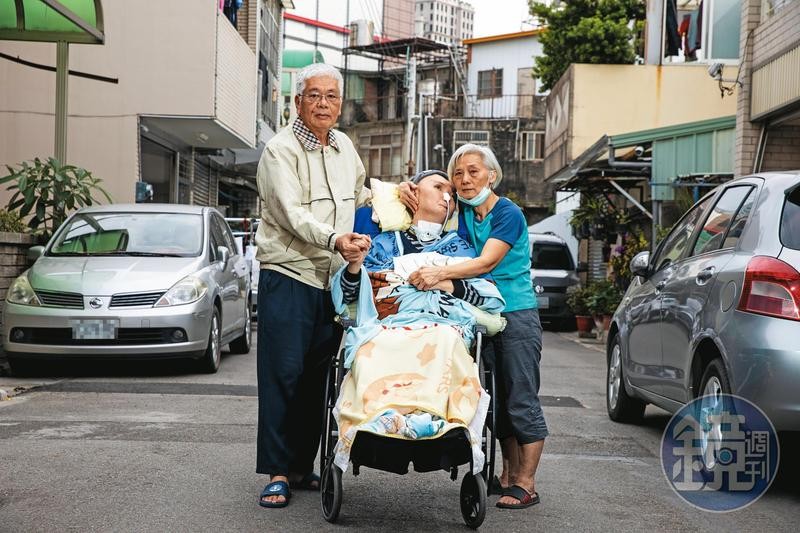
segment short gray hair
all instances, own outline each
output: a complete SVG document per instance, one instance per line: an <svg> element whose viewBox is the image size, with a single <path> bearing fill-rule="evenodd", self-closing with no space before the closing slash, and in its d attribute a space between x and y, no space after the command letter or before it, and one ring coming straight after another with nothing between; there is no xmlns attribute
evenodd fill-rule
<svg viewBox="0 0 800 533"><path fill-rule="evenodd" d="M490 170L495 172L496 176L492 189L496 188L502 180L503 172L495 155L489 147L468 143L459 147L452 155L449 161L447 169L447 173L451 180L454 173L454 167L462 156L469 154L475 154L480 156L485 167Z"/></svg>
<svg viewBox="0 0 800 533"><path fill-rule="evenodd" d="M324 63L315 63L307 66L298 71L295 84L296 94L299 95L303 94L307 80L312 78L321 76L334 78L338 83L340 94L343 90L343 78L339 70L332 66Z"/></svg>

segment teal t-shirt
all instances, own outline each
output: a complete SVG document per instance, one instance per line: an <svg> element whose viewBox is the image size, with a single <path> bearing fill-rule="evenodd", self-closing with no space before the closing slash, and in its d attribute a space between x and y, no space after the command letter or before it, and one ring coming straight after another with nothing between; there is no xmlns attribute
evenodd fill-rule
<svg viewBox="0 0 800 533"><path fill-rule="evenodd" d="M493 238L503 241L511 246L510 250L495 268L491 271L491 275L506 303L505 312L538 308L530 277L530 248L526 220L520 208L509 199L502 196L482 222L476 219L472 208L462 204L467 231L478 253L482 252L484 246L488 239Z"/></svg>

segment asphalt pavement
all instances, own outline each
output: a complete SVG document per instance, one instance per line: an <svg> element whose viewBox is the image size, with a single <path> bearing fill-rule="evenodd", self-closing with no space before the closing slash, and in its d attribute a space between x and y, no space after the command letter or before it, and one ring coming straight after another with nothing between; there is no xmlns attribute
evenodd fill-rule
<svg viewBox="0 0 800 533"><path fill-rule="evenodd" d="M12 397L0 402L0 531L298 531L467 531L459 512L459 485L443 472L400 476L364 469L356 478L348 471L344 478L344 499L339 524L331 525L322 520L318 493L295 491L289 507L281 510L260 509L256 500L266 478L255 473L256 396L255 351L245 355L226 355L219 373L212 375L195 374L183 363L48 365L34 378L0 377L0 387ZM661 471L658 455L660 439L670 415L650 406L643 426L613 424L605 414L605 361L601 345L579 344L573 333L545 333L541 393L550 433L536 480L542 503L525 510L496 510L492 496L482 531L796 531L800 515L800 493L795 474L782 477L763 498L744 510L723 514L707 513L685 504L671 489Z"/></svg>

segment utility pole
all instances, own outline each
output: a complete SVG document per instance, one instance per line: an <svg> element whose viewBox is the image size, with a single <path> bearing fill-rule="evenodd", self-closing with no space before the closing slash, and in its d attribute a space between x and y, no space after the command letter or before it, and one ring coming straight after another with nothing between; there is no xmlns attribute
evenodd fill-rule
<svg viewBox="0 0 800 533"><path fill-rule="evenodd" d="M408 163L409 176L413 175L415 170L412 171L412 163L416 168L412 156L412 150L413 128L416 106L416 57L412 56L409 47L407 51L406 87L407 91L407 105L406 142L405 146L409 157L409 165ZM416 117L418 121L420 117Z"/></svg>

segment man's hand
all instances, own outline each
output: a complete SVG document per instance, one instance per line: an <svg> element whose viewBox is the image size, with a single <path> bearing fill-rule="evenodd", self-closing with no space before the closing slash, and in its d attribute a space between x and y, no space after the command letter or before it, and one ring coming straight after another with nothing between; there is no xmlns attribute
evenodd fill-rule
<svg viewBox="0 0 800 533"><path fill-rule="evenodd" d="M418 186L410 182L401 182L398 187L399 199L404 205L414 213L417 211L419 204L417 196Z"/></svg>
<svg viewBox="0 0 800 533"><path fill-rule="evenodd" d="M337 237L335 245L335 249L339 252L348 263L358 263L358 269L369 251L371 243L370 236L356 233L345 233Z"/></svg>
<svg viewBox="0 0 800 533"><path fill-rule="evenodd" d="M414 285L419 290L432 290L437 289L446 290L437 285L447 280L444 275L444 271L443 267L431 266L424 266L410 275L408 280L410 284ZM452 292L452 283L451 286L449 292Z"/></svg>

